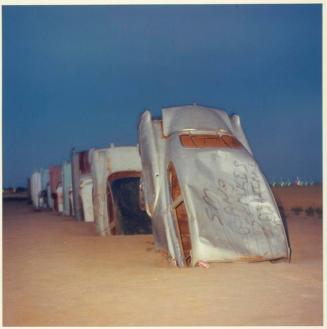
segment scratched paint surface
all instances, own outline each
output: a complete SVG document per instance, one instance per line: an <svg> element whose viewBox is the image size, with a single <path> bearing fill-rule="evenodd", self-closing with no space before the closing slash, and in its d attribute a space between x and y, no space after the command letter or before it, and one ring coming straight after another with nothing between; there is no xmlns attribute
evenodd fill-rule
<svg viewBox="0 0 327 329"><path fill-rule="evenodd" d="M219 247L220 260L231 260L256 258L258 260L287 257L288 250L286 236L284 230L283 223L269 189L260 170L248 152L243 149L195 150L182 150L180 156L176 157L180 169L179 174L183 183L181 184L187 203L190 222L194 224L200 234L198 240L193 238L193 244L199 243L206 246ZM202 258L206 258L206 254L201 254L201 248L194 248L200 252ZM195 180L194 171L199 171L202 175L197 175Z"/></svg>

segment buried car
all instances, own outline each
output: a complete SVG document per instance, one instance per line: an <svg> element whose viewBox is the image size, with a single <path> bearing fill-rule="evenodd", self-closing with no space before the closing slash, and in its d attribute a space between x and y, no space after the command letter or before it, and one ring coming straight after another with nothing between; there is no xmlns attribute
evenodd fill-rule
<svg viewBox="0 0 327 329"><path fill-rule="evenodd" d="M73 211L72 194L72 176L71 163L65 160L62 166L62 180L63 200L63 214L68 216L70 215L74 215Z"/></svg>
<svg viewBox="0 0 327 329"><path fill-rule="evenodd" d="M78 220L83 220L87 222L93 222L94 220L93 210L92 191L93 185L91 173L91 168L89 160L89 150L77 152L72 148L71 160L73 200L73 212Z"/></svg>
<svg viewBox="0 0 327 329"><path fill-rule="evenodd" d="M29 188L31 196L31 199L35 210L37 210L44 209L49 207L49 170L47 169L40 169L40 170L33 173L30 180L30 184Z"/></svg>
<svg viewBox="0 0 327 329"><path fill-rule="evenodd" d="M50 166L49 169L49 185L50 189L49 190L51 198L51 202L50 204L52 209L57 212L62 212L62 189L61 174L62 168L59 164L54 166Z"/></svg>
<svg viewBox="0 0 327 329"><path fill-rule="evenodd" d="M49 208L50 206L51 193L50 192L50 186L49 179L50 181L49 174L49 169L47 168L45 169L40 169L41 179L41 204L42 208Z"/></svg>
<svg viewBox="0 0 327 329"><path fill-rule="evenodd" d="M146 234L151 233L151 221L146 212L139 208L139 185L141 173L141 163L137 147L133 146L115 147L99 149L92 149L90 153L90 158L93 181L93 194L94 214L97 233L102 236L120 234Z"/></svg>
<svg viewBox="0 0 327 329"><path fill-rule="evenodd" d="M241 126L239 115L228 116L224 111L195 105L163 108L161 120L153 120L149 111L143 113L139 126L140 155L143 168L141 186L145 208L152 220L153 232L157 248L168 251L171 258L179 267L200 265L209 262L256 261L290 258L290 250L282 219L271 191L253 156L251 149Z"/></svg>
<svg viewBox="0 0 327 329"><path fill-rule="evenodd" d="M41 208L41 199L40 197L42 189L41 174L39 171L37 171L33 173L30 179L30 190L32 203L35 210L37 210Z"/></svg>

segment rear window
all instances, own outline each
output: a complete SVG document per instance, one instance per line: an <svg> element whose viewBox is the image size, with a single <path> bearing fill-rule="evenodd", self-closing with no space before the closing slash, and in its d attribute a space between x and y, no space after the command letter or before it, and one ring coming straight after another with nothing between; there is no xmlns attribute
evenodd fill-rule
<svg viewBox="0 0 327 329"><path fill-rule="evenodd" d="M179 136L182 146L186 148L227 148L225 147L232 148L239 148L243 145L234 137L229 135L212 135L208 134L208 135L203 134L199 135L183 134Z"/></svg>
<svg viewBox="0 0 327 329"><path fill-rule="evenodd" d="M139 191L140 177L127 177L114 180L111 184L111 188L113 193L113 198L115 202L115 206L117 211L117 216L116 220L120 222L116 224L119 226L121 234L129 235L138 234L152 234L152 227L151 220L147 213L140 208L139 199Z"/></svg>

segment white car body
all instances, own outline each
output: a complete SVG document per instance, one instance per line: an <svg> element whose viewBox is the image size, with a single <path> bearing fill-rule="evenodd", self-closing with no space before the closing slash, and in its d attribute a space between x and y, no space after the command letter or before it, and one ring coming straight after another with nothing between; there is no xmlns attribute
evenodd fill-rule
<svg viewBox="0 0 327 329"><path fill-rule="evenodd" d="M32 199L33 206L35 209L39 209L41 207L40 200L40 196L42 188L41 176L40 172L34 172L31 177L30 182L31 199Z"/></svg>
<svg viewBox="0 0 327 329"><path fill-rule="evenodd" d="M61 181L56 188L57 198L58 212L62 214L63 212L63 205L64 201L63 194L63 187Z"/></svg>
<svg viewBox="0 0 327 329"><path fill-rule="evenodd" d="M72 152L71 163L72 176L73 202L73 213L75 217L79 220L90 221L94 221L93 212L92 189L93 185L91 173L89 160L89 156L90 150L79 152L75 152L73 148Z"/></svg>
<svg viewBox="0 0 327 329"><path fill-rule="evenodd" d="M167 250L178 266L194 265L205 262L257 261L289 258L290 251L283 223L270 188L253 157L251 149L240 124L240 119L236 114L230 117L223 111L195 105L167 108L162 110L162 120L152 120L150 112L143 112L139 127L139 141L142 166L142 185L144 196L145 207L152 220L153 232L157 248ZM224 143L224 146L208 146L211 139L214 145Z"/></svg>
<svg viewBox="0 0 327 329"><path fill-rule="evenodd" d="M46 198L40 198L42 199L42 203L41 207L45 208L50 207L50 205L51 193L49 193L50 188L49 184L50 186L49 179L50 181L49 174L49 169L42 169L40 170L41 178L41 187L42 191L45 191L47 196Z"/></svg>
<svg viewBox="0 0 327 329"><path fill-rule="evenodd" d="M63 195L63 214L69 216L69 215L73 215L73 210L71 198L72 184L72 173L71 166L70 162L66 161L65 161L62 166L62 175Z"/></svg>
<svg viewBox="0 0 327 329"><path fill-rule="evenodd" d="M87 222L94 222L93 206L92 191L93 187L93 183L91 175L84 175L80 177L80 186L79 193L81 200L83 212L84 221Z"/></svg>

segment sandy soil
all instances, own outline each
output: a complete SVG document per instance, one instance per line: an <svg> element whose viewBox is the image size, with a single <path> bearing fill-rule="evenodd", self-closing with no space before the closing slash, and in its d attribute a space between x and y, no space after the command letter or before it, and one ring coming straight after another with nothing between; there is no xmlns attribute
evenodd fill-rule
<svg viewBox="0 0 327 329"><path fill-rule="evenodd" d="M291 210L292 208L301 207L304 209L310 207L316 208L318 207L322 207L322 185L314 185L316 186L304 187L274 187L272 190L274 194L276 201L286 209Z"/></svg>
<svg viewBox="0 0 327 329"><path fill-rule="evenodd" d="M273 190L285 210L293 255L291 265L285 262L275 263L266 262L258 263L211 264L210 269L196 268L178 269L168 264L165 256L154 250L152 236L117 236L110 238L96 237L92 223L81 223L70 217L63 217L50 212L35 212L23 202L10 201L4 204L3 238L3 318L5 326L73 326L186 325L322 325L323 312L322 307L322 221L317 214L308 217L304 211L298 216L291 210L293 206L307 207L316 202L315 206L321 206L321 188L288 188Z"/></svg>

